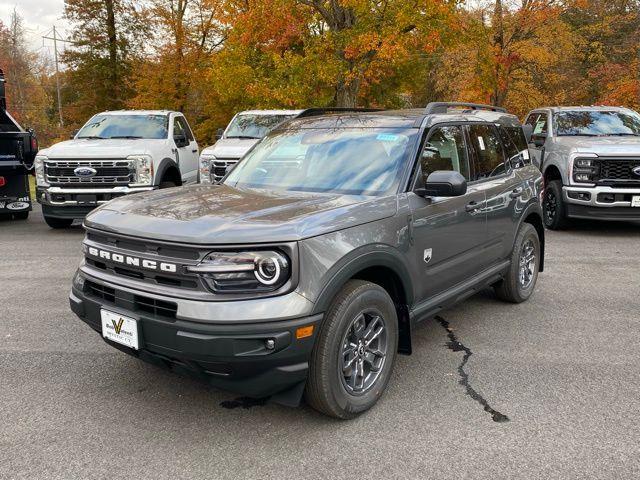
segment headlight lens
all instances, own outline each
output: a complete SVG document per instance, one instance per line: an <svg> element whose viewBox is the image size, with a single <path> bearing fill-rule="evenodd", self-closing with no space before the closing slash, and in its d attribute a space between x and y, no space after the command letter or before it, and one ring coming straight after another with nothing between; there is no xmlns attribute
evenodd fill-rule
<svg viewBox="0 0 640 480"><path fill-rule="evenodd" d="M37 155L34 162L34 166L36 177L36 182L37 186L45 187L49 186L45 178L44 162L49 159L45 156Z"/></svg>
<svg viewBox="0 0 640 480"><path fill-rule="evenodd" d="M275 291L284 286L291 276L290 262L285 254L274 250L275 251L227 252L213 252L207 255L200 264L187 268L190 272L199 274L213 292L220 293L259 293Z"/></svg>
<svg viewBox="0 0 640 480"><path fill-rule="evenodd" d="M579 183L595 183L598 179L599 169L594 159L588 158L578 158L574 160L573 167L573 181Z"/></svg>
<svg viewBox="0 0 640 480"><path fill-rule="evenodd" d="M211 184L211 167L212 163L215 159L215 156L204 154L200 156L199 178L199 182L203 184Z"/></svg>
<svg viewBox="0 0 640 480"><path fill-rule="evenodd" d="M133 155L126 158L132 164L132 168L135 169L135 179L133 183L140 186L147 186L152 185L154 172L153 167L153 159L148 155Z"/></svg>

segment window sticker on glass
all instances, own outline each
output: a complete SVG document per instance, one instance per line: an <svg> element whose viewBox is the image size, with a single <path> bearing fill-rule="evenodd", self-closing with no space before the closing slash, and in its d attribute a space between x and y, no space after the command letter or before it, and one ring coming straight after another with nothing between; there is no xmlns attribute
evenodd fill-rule
<svg viewBox="0 0 640 480"><path fill-rule="evenodd" d="M482 151L484 151L486 149L483 138L480 136L477 137L479 146Z"/></svg>
<svg viewBox="0 0 640 480"><path fill-rule="evenodd" d="M546 121L544 120L539 120L536 124L533 133L535 134L539 134L543 132L546 124Z"/></svg>
<svg viewBox="0 0 640 480"><path fill-rule="evenodd" d="M390 134L386 133L382 133L377 135L376 139L380 141L389 142L396 142L398 139L398 135Z"/></svg>
<svg viewBox="0 0 640 480"><path fill-rule="evenodd" d="M530 156L529 158L529 151L527 150L523 150L522 153L522 155L525 160L529 160Z"/></svg>

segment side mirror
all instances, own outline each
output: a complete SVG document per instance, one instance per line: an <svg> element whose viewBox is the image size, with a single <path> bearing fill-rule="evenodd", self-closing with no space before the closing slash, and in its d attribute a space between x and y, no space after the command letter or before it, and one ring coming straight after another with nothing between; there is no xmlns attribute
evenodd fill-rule
<svg viewBox="0 0 640 480"><path fill-rule="evenodd" d="M535 146L539 148L544 146L546 139L546 135L533 135L531 139L531 141Z"/></svg>
<svg viewBox="0 0 640 480"><path fill-rule="evenodd" d="M524 124L523 126L522 124L522 129L525 136L526 140L527 143L531 143L531 139L533 132L533 126L529 124Z"/></svg>
<svg viewBox="0 0 640 480"><path fill-rule="evenodd" d="M185 134L183 133L181 134L174 134L174 141L177 147L183 147L189 144L189 143Z"/></svg>
<svg viewBox="0 0 640 480"><path fill-rule="evenodd" d="M222 138L224 133L224 129L222 128L218 128L215 135L216 141L221 139Z"/></svg>
<svg viewBox="0 0 640 480"><path fill-rule="evenodd" d="M77 134L78 134L79 130L80 129L76 129L72 131L69 137L70 139L74 139Z"/></svg>
<svg viewBox="0 0 640 480"><path fill-rule="evenodd" d="M424 179L424 189L417 189L416 193L421 196L450 197L460 196L465 194L467 190L467 181L463 175L456 171L434 171Z"/></svg>

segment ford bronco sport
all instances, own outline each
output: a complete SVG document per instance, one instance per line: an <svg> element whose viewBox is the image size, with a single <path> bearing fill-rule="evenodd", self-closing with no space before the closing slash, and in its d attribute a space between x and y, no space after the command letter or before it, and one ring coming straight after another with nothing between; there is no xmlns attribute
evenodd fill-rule
<svg viewBox="0 0 640 480"><path fill-rule="evenodd" d="M537 109L527 114L526 123L532 130L531 155L544 173L545 189L543 204L545 225L550 229L564 228L572 218L611 220L640 220L640 115L634 111L626 108L597 106L599 107L554 107Z"/></svg>
<svg viewBox="0 0 640 480"><path fill-rule="evenodd" d="M217 387L253 397L267 397L284 404L297 404L303 395L315 409L337 418L350 418L374 405L386 388L397 353L410 354L412 327L485 287L493 287L500 299L520 303L531 296L544 259L544 233L539 195L543 184L540 172L529 160L524 132L516 117L494 107L437 103L420 110L334 113L295 119L273 130L229 173L221 185L200 185L119 198L91 212L85 220L84 258L74 278L70 298L71 309L111 345L135 357L179 371L195 373Z"/></svg>

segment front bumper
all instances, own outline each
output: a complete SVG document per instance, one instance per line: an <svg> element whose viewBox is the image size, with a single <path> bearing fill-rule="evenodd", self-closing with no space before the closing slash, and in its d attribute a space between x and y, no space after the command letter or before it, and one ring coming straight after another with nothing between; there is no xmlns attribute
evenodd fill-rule
<svg viewBox="0 0 640 480"><path fill-rule="evenodd" d="M85 287L81 290L74 283L70 296L70 309L97 332L102 333L100 312L102 308L134 318L138 321L140 349L136 350L105 340L109 344L130 355L168 369L198 377L219 388L255 398L271 396L286 391L296 390L298 400L307 376L309 359L323 314L289 320L248 323L208 323L184 320L179 318L172 319L123 307L127 304L125 298L111 302L92 296ZM296 330L300 327L314 325L313 336L296 339ZM274 349L267 349L266 340L274 340ZM242 302L235 302L238 309L244 309Z"/></svg>
<svg viewBox="0 0 640 480"><path fill-rule="evenodd" d="M640 188L614 188L607 186L563 186L563 199L567 207L567 216L571 218L591 218L622 221L640 220L640 207L632 207L632 198L640 195Z"/></svg>
<svg viewBox="0 0 640 480"><path fill-rule="evenodd" d="M92 210L98 206L118 197L129 194L152 190L156 187L136 187L122 186L106 188L66 188L53 186L51 187L37 187L36 192L36 198L39 203L43 205L43 211L49 216L59 218L83 218Z"/></svg>

